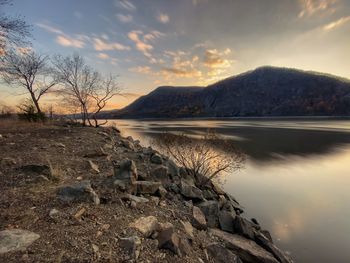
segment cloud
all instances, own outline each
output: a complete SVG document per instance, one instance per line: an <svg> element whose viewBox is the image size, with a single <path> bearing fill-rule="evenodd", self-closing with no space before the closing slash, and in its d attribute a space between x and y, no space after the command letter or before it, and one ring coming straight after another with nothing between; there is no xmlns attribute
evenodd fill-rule
<svg viewBox="0 0 350 263"><path fill-rule="evenodd" d="M226 55L227 55L232 52L231 51L230 49L227 49L222 52L220 52L216 49L208 49L210 50L206 50L204 57L204 65L210 68L227 68L231 66L233 61L232 60L224 59L223 56Z"/></svg>
<svg viewBox="0 0 350 263"><path fill-rule="evenodd" d="M81 39L74 38L64 35L60 35L56 37L56 42L61 45L67 47L83 48L85 44L84 41L80 40Z"/></svg>
<svg viewBox="0 0 350 263"><path fill-rule="evenodd" d="M161 13L156 17L159 22L164 24L168 23L170 19L169 20L169 15L165 13Z"/></svg>
<svg viewBox="0 0 350 263"><path fill-rule="evenodd" d="M123 8L129 11L133 11L136 10L136 6L130 1L126 0L116 0L117 5L118 5Z"/></svg>
<svg viewBox="0 0 350 263"><path fill-rule="evenodd" d="M133 21L133 16L129 15L130 14L126 15L122 14L117 14L116 16L120 22L121 21L123 23L128 23Z"/></svg>
<svg viewBox="0 0 350 263"><path fill-rule="evenodd" d="M330 31L340 27L344 25L350 21L350 16L346 16L348 17L343 17L324 26L323 29L325 31Z"/></svg>
<svg viewBox="0 0 350 263"><path fill-rule="evenodd" d="M139 66L131 68L130 67L129 71L137 73L148 74L152 74L151 68L148 66Z"/></svg>
<svg viewBox="0 0 350 263"><path fill-rule="evenodd" d="M137 49L138 50L143 53L146 57L151 57L150 51L153 49L153 46L140 39L140 36L142 36L142 31L132 31L128 33L128 38L134 42Z"/></svg>
<svg viewBox="0 0 350 263"><path fill-rule="evenodd" d="M83 48L85 45L85 41L89 39L89 37L84 35L78 34L73 37L66 34L61 30L55 27L45 24L41 23L37 23L37 26L47 31L48 32L53 33L57 35L56 40L56 42L60 45L67 47Z"/></svg>
<svg viewBox="0 0 350 263"><path fill-rule="evenodd" d="M41 23L37 23L36 25L41 28L44 29L49 32L57 34L61 34L64 35L63 31L55 27L45 24Z"/></svg>
<svg viewBox="0 0 350 263"><path fill-rule="evenodd" d="M162 73L164 77L168 78L172 75L174 75L177 77L183 77L187 78L200 77L202 76L202 72L196 69L186 69L171 67L166 67L161 70L161 74Z"/></svg>
<svg viewBox="0 0 350 263"><path fill-rule="evenodd" d="M108 42L103 40L99 38L94 38L93 41L94 49L97 51L117 50L121 51L130 50L130 47L123 45L117 42Z"/></svg>
<svg viewBox="0 0 350 263"><path fill-rule="evenodd" d="M110 58L108 54L104 53L98 53L97 56L99 58L105 60Z"/></svg>
<svg viewBox="0 0 350 263"><path fill-rule="evenodd" d="M319 13L325 13L323 12L332 13L336 10L336 5L338 2L338 0L298 0L301 7L301 10L299 14L299 18L301 18L307 16L312 16Z"/></svg>

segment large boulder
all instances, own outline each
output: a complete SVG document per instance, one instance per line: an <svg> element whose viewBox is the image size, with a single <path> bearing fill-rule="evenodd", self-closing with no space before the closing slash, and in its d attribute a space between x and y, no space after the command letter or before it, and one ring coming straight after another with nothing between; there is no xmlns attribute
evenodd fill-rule
<svg viewBox="0 0 350 263"><path fill-rule="evenodd" d="M161 183L160 182L142 181L136 181L135 184L137 189L137 193L140 194L152 194L152 195L156 193L161 185Z"/></svg>
<svg viewBox="0 0 350 263"><path fill-rule="evenodd" d="M217 201L211 200L212 201L207 201L201 202L198 206L202 211L204 214L206 218L208 227L210 227L215 228L219 226L219 204Z"/></svg>
<svg viewBox="0 0 350 263"><path fill-rule="evenodd" d="M85 180L75 184L59 188L57 193L58 197L61 201L68 202L91 202L96 204L100 204L100 200L98 196L92 188L89 180Z"/></svg>
<svg viewBox="0 0 350 263"><path fill-rule="evenodd" d="M184 256L189 254L191 249L191 247L187 239L181 237L180 238L178 234L174 232L174 228L173 227L169 227L162 230L157 237L158 243L158 247L161 249L167 249L180 256Z"/></svg>
<svg viewBox="0 0 350 263"><path fill-rule="evenodd" d="M112 179L114 183L115 186L117 182L119 186L120 185L122 181L125 185L126 189L129 193L135 193L136 191L135 182L137 181L138 177L137 169L135 164L133 160L126 159L114 166L114 175Z"/></svg>
<svg viewBox="0 0 350 263"><path fill-rule="evenodd" d="M234 219L233 225L234 231L234 232L243 236L250 239L254 240L255 235L254 234L254 224L246 219L241 217L237 215Z"/></svg>
<svg viewBox="0 0 350 263"><path fill-rule="evenodd" d="M234 233L234 226L235 214L231 213L233 212L225 211L220 211L219 214L219 220L220 228L224 231L232 233Z"/></svg>
<svg viewBox="0 0 350 263"><path fill-rule="evenodd" d="M255 240L257 244L264 248L271 253L272 253L277 260L282 263L293 263L293 260L269 240L270 239L263 234L264 233L256 232L255 235Z"/></svg>
<svg viewBox="0 0 350 263"><path fill-rule="evenodd" d="M210 233L224 241L225 246L231 250L238 255L241 260L246 263L257 263L255 262L264 263L278 263L278 262L271 253L262 248L258 244L253 241L236 234L231 234L218 229L210 229Z"/></svg>
<svg viewBox="0 0 350 263"><path fill-rule="evenodd" d="M35 241L41 237L37 234L26 230L18 229L9 229L11 230L6 230L0 231L0 254L3 254L8 252L19 251L23 251Z"/></svg>
<svg viewBox="0 0 350 263"><path fill-rule="evenodd" d="M200 208L193 206L192 215L192 223L197 229L204 230L207 228L207 224L205 216Z"/></svg>
<svg viewBox="0 0 350 263"><path fill-rule="evenodd" d="M214 263L228 263L226 262L235 263L242 263L242 262L238 256L228 249L217 243L213 243L209 245L206 248L209 255L212 258L213 262Z"/></svg>
<svg viewBox="0 0 350 263"><path fill-rule="evenodd" d="M183 179L181 179L180 186L181 194L185 197L189 199L199 200L203 200L203 195L201 190L195 186L190 184L186 181Z"/></svg>

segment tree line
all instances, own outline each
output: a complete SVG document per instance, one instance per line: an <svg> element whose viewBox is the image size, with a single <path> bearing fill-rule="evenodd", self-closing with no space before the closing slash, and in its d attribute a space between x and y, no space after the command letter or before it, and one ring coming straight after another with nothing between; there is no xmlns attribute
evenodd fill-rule
<svg viewBox="0 0 350 263"><path fill-rule="evenodd" d="M1 12L3 6L11 4L11 0L0 0L0 74L2 81L10 87L17 88L22 88L29 97L24 104L20 105L20 110L36 119L44 119L45 115L42 109L41 104L42 98L49 93L53 93L60 98L63 105L71 112L78 113L83 125L98 126L102 124L98 120L98 115L106 106L109 100L121 92L120 86L117 80L117 76L112 74L108 75L103 75L95 69L87 64L84 58L77 53L67 56L56 55L52 56L43 55L29 48L23 48L29 45L28 37L30 38L30 26L20 17L11 17Z"/></svg>

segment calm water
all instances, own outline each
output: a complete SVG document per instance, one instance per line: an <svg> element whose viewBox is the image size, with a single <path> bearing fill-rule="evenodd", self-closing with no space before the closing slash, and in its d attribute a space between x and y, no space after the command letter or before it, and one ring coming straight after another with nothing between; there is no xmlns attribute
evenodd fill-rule
<svg viewBox="0 0 350 263"><path fill-rule="evenodd" d="M248 160L243 170L228 176L224 188L237 198L245 208L245 212L248 217L255 217L265 227L271 231L276 243L282 248L290 252L297 262L340 263L350 263L350 121L339 120L240 120L203 120L149 121L117 120L116 123L125 135L130 135L140 140L145 146L149 144L149 139L164 131L178 132L185 131L195 136L205 132L209 128L224 136L231 138L248 156Z"/></svg>

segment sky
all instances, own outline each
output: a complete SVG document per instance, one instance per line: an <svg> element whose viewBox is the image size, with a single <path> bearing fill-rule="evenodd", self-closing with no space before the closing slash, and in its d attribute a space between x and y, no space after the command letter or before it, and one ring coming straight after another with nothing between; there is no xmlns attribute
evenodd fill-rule
<svg viewBox="0 0 350 263"><path fill-rule="evenodd" d="M266 65L289 67L323 72L350 78L350 0L344 0L116 0L14 0L13 5L2 10L8 14L22 15L28 23L33 25L33 49L39 53L69 55L76 51L85 57L88 64L105 74L111 73L117 74L125 95L114 99L109 108L121 108L137 97L148 93L160 85L201 86L216 82L221 79ZM0 87L1 101L16 101L19 97L13 97L13 92L4 86Z"/></svg>

